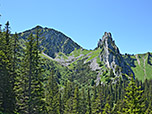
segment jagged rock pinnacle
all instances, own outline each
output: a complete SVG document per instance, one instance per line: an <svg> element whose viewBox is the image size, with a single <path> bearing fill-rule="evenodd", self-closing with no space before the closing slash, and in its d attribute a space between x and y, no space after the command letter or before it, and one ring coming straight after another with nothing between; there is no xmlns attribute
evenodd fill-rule
<svg viewBox="0 0 152 114"><path fill-rule="evenodd" d="M102 52L100 54L100 60L105 64L108 69L112 69L114 73L116 76L120 76L123 73L129 75L133 73L133 72L125 62L120 52L118 47L115 44L114 39L113 41L112 36L110 32L109 33L105 32L102 38L103 39L99 39L98 45L99 46L97 47L102 49Z"/></svg>
<svg viewBox="0 0 152 114"><path fill-rule="evenodd" d="M100 47L101 48L105 41L105 39L108 39L109 42L113 41L114 42L112 39L112 36L110 32L106 33L108 32L105 32L102 38L103 39L99 39L97 47L98 49Z"/></svg>
<svg viewBox="0 0 152 114"><path fill-rule="evenodd" d="M105 38L112 38L112 36L110 32L109 33L105 32L102 38L103 41Z"/></svg>

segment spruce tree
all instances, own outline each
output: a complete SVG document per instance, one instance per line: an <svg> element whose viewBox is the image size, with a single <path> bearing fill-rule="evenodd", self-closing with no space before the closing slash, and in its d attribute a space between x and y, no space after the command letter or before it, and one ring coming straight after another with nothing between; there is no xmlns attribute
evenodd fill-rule
<svg viewBox="0 0 152 114"><path fill-rule="evenodd" d="M91 101L90 88L88 88L87 95L87 110L86 114L92 114L92 108Z"/></svg>
<svg viewBox="0 0 152 114"><path fill-rule="evenodd" d="M95 100L96 101L92 103L92 113L94 114L98 113L102 113L103 112L104 102L104 97L103 92L104 86L100 84L102 83L100 82L97 88L98 88L97 97Z"/></svg>
<svg viewBox="0 0 152 114"><path fill-rule="evenodd" d="M35 111L33 112L38 113L44 113L46 109L45 108L44 93L44 89L43 82L44 84L44 79L43 75L44 69L42 69L43 67L44 59L41 59L40 55L41 53L40 44L40 40L43 40L38 36L40 35L40 31L38 25L36 29L36 34L35 41L33 47L34 59L33 57L34 61L33 60L34 65L33 67L34 67L33 83L34 88L33 90L32 97L34 98L33 101L33 107Z"/></svg>
<svg viewBox="0 0 152 114"><path fill-rule="evenodd" d="M92 102L96 102L95 101L97 97L97 94L96 83L93 88L93 98Z"/></svg>
<svg viewBox="0 0 152 114"><path fill-rule="evenodd" d="M19 67L20 73L20 75L16 77L15 88L16 97L17 101L16 106L16 111L19 113L24 114L28 114L28 106L27 108L28 104L28 70L29 70L28 66L29 62L28 64L28 59L27 57L28 55L26 51L28 49L23 49L23 53L21 59L22 62L20 64L20 69Z"/></svg>
<svg viewBox="0 0 152 114"><path fill-rule="evenodd" d="M63 91L63 100L62 98L63 104L63 111L65 108L65 104L66 106L67 100L71 97L73 97L73 83L68 81L65 82L65 87Z"/></svg>
<svg viewBox="0 0 152 114"><path fill-rule="evenodd" d="M47 113L52 114L56 114L57 110L57 105L58 99L57 101L58 96L59 88L58 90L58 85L55 78L53 69L51 72L51 74L52 75L48 76L48 80L45 89L46 87L45 95L46 103L47 107L46 105L47 111Z"/></svg>
<svg viewBox="0 0 152 114"><path fill-rule="evenodd" d="M80 106L81 112L81 114L85 114L87 110L87 99L84 87L83 87L81 91L81 95L80 98L81 96L80 104L81 108Z"/></svg>
<svg viewBox="0 0 152 114"><path fill-rule="evenodd" d="M17 95L17 104L18 108L17 109L19 113L25 113L31 114L40 113L44 113L45 111L44 91L43 83L44 83L43 77L42 61L40 58L39 43L39 38L37 35L35 39L31 33L27 39L27 43L26 41L25 46L26 46L23 52L23 54L21 66L20 70L22 71L21 75L17 79L17 84L16 88L19 89L17 92L19 95L18 97Z"/></svg>
<svg viewBox="0 0 152 114"><path fill-rule="evenodd" d="M147 107L151 107L152 110L152 80L149 80L149 106Z"/></svg>
<svg viewBox="0 0 152 114"><path fill-rule="evenodd" d="M126 93L125 98L124 100L126 105L125 106L123 109L124 111L123 113L129 114L134 113L139 113L137 114L142 113L143 113L143 109L145 105L144 106L144 102L142 98L143 96L142 97L143 90L141 90L139 86L138 88L135 83L135 81L133 77L133 75L131 75L131 78L130 83L129 83L127 88L126 89Z"/></svg>
<svg viewBox="0 0 152 114"><path fill-rule="evenodd" d="M4 79L3 81L4 75L4 68L5 70L4 64L6 64L6 60L5 62L6 58L6 56L4 52L4 45L5 47L4 42L5 42L4 38L4 34L1 30L0 33L0 110L3 110L2 104L3 102L3 87Z"/></svg>
<svg viewBox="0 0 152 114"><path fill-rule="evenodd" d="M78 114L80 114L80 99L78 86L77 85L74 92L73 105L73 113Z"/></svg>
<svg viewBox="0 0 152 114"><path fill-rule="evenodd" d="M12 44L11 40L10 31L9 22L7 22L5 26L4 32L0 32L0 38L1 36L0 40L1 44L0 49L1 47L0 56L0 77L1 83L0 87L1 99L0 103L1 105L1 110L3 110L3 112L8 113L14 113L15 109L15 95L13 90L14 82L14 77L13 73L14 75L12 68L12 59L13 61L12 54Z"/></svg>
<svg viewBox="0 0 152 114"><path fill-rule="evenodd" d="M20 70L21 66L21 57L22 57L21 53L22 49L21 49L17 33L15 33L12 37L12 45L13 43L12 48L12 72L13 70L12 76L13 76L12 80L12 84L14 92L15 104L15 112L18 112L18 106L19 108L18 101L18 97L20 96L20 92L19 92L21 88L20 87L19 85L21 80L20 77L21 79L21 68Z"/></svg>
<svg viewBox="0 0 152 114"><path fill-rule="evenodd" d="M63 105L62 98L60 90L57 95L57 106L56 104L57 110L57 114L63 114Z"/></svg>
<svg viewBox="0 0 152 114"><path fill-rule="evenodd" d="M64 107L65 107L64 110L64 114L73 114L73 97L70 97L67 101Z"/></svg>

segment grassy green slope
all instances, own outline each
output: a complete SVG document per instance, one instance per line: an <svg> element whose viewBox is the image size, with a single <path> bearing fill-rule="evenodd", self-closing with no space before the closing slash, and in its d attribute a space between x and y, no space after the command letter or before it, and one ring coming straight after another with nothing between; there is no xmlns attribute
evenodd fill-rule
<svg viewBox="0 0 152 114"><path fill-rule="evenodd" d="M134 68L132 68L135 74L135 75L138 79L144 81L147 77L147 79L151 79L152 77L152 64L151 66L148 62L148 53L144 54L139 54L137 57L137 55L135 56L139 59L140 63L139 65L138 62L135 63L136 67Z"/></svg>
<svg viewBox="0 0 152 114"><path fill-rule="evenodd" d="M74 82L78 84L83 86L92 85L92 84L96 78L96 72L92 71L91 70L88 64L83 64L84 62L84 60L82 59L78 61L75 62L75 64L73 64L73 68L69 69L68 67L62 65L53 59L44 54L41 54L41 56L45 59L47 60L45 62L47 66L46 67L47 71L46 69L45 75L49 76L49 73L51 69L53 69L55 73L56 79L58 83L61 87L63 87L65 82L68 81ZM61 54L62 56L62 53L58 53Z"/></svg>
<svg viewBox="0 0 152 114"><path fill-rule="evenodd" d="M82 55L86 55L94 50L79 49L75 49L75 50L71 52L68 56L72 56L77 57L81 55L82 53Z"/></svg>
<svg viewBox="0 0 152 114"><path fill-rule="evenodd" d="M109 78L107 78L109 75L109 70L105 67L104 63L101 62L99 56L102 50L103 49L97 48L99 49L94 50L76 49L72 52L70 54L66 55L65 54L60 52L58 53L56 58L61 59L62 57L65 61L68 60L71 56L77 59L73 60L75 61L71 61L71 63L66 67L59 64L59 63L55 61L53 62L56 62L55 65L55 66L62 76L61 81L62 82L63 82L62 80L68 79L69 81L69 73L71 76L71 73L76 73L72 71L76 70L75 69L75 68L80 66L80 61L81 61L81 65L84 65L82 64L87 63L89 66L88 62L93 59L96 58L96 61L102 69L103 74L102 72L101 75L102 73L101 79L103 82ZM136 78L143 81L146 79L152 79L152 53L144 53L146 54L129 55L123 55L124 58L128 65L130 66L134 73ZM43 57L45 56L43 55L42 55ZM48 58L47 55L46 58ZM83 61L85 62L83 63L82 60ZM81 67L84 68L83 66ZM96 71L99 72L101 71ZM75 75L77 78L76 74ZM91 72L90 70L89 72ZM62 68L63 67L65 68Z"/></svg>
<svg viewBox="0 0 152 114"><path fill-rule="evenodd" d="M146 54L142 54L132 55L131 56L125 55L124 57L126 60L128 64L132 69L134 73L136 78L139 80L145 81L143 80L148 79L152 79L152 63L151 65L152 61L152 53L144 53Z"/></svg>
<svg viewBox="0 0 152 114"><path fill-rule="evenodd" d="M95 58L97 58L97 64L99 60L99 55L101 51L101 49L99 48L95 50L78 49L76 51L76 49L67 56L70 57L68 56L78 57L78 59L70 64L70 65L68 66L71 70L75 64L79 61L83 59L85 59L85 63L86 63Z"/></svg>

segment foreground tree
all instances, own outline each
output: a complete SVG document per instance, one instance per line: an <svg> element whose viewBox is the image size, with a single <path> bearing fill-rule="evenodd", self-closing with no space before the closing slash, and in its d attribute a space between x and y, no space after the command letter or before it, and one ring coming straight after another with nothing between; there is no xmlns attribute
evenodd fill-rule
<svg viewBox="0 0 152 114"><path fill-rule="evenodd" d="M58 103L59 102L58 97L60 100L60 96L58 95L59 89L58 90L58 85L55 78L54 72L52 69L51 74L52 75L48 76L48 80L46 86L45 96L47 108L47 113L52 114L56 114L57 113L58 107L56 106L59 106Z"/></svg>
<svg viewBox="0 0 152 114"><path fill-rule="evenodd" d="M86 95L84 87L83 87L81 91L81 97L80 95L81 99L80 97L80 103L81 113L84 114L85 114L87 110L87 106Z"/></svg>
<svg viewBox="0 0 152 114"><path fill-rule="evenodd" d="M42 69L43 61L40 57L39 43L39 39L38 32L37 30L37 35L35 38L31 33L27 39L27 42L25 43L26 47L23 52L23 54L21 66L20 70L22 71L20 75L21 76L17 78L16 83L16 90L18 94L17 99L17 103L18 109L17 107L17 112L26 114L26 113L30 114L45 113L45 106L44 95L44 91L43 82L44 84L43 73L44 72Z"/></svg>
<svg viewBox="0 0 152 114"><path fill-rule="evenodd" d="M92 114L92 108L91 101L90 88L88 88L87 95L87 110L86 114Z"/></svg>
<svg viewBox="0 0 152 114"><path fill-rule="evenodd" d="M80 114L80 108L81 110L80 103L80 98L78 86L77 85L74 92L73 105L73 113L78 114Z"/></svg>
<svg viewBox="0 0 152 114"><path fill-rule="evenodd" d="M45 108L45 103L44 98L45 100L44 87L43 85L44 81L44 77L43 75L44 69L42 69L44 62L44 58L43 60L40 56L41 52L40 45L40 40L41 40L43 39L39 37L40 33L39 27L37 25L36 30L36 36L34 40L34 44L33 48L34 58L33 57L34 61L34 69L35 73L34 71L33 83L34 87L32 95L33 99L34 97L33 104L33 108L36 110L34 111L36 114L45 113L46 107Z"/></svg>
<svg viewBox="0 0 152 114"><path fill-rule="evenodd" d="M131 75L131 78L130 83L129 83L127 88L126 89L126 93L124 101L125 103L125 107L123 109L124 112L122 113L129 114L127 113L132 114L132 113L134 114L139 113L137 114L145 113L143 112L144 110L144 105L145 107L144 103L143 96L142 97L143 90L141 90L141 87L137 87L135 83L135 81L133 77L133 75Z"/></svg>
<svg viewBox="0 0 152 114"><path fill-rule="evenodd" d="M14 113L15 109L15 95L13 90L14 84L15 74L13 68L13 60L14 60L12 55L13 53L12 47L13 47L12 41L12 37L10 35L10 31L9 22L7 22L5 26L4 32L0 31L0 84L1 82L0 87L0 95L1 93L0 102L0 106L2 111L6 113Z"/></svg>
<svg viewBox="0 0 152 114"><path fill-rule="evenodd" d="M103 112L103 108L105 104L104 101L104 97L103 92L104 88L103 90L104 86L103 84L102 86L100 81L99 84L97 88L98 88L97 97L95 100L96 101L92 103L92 113L95 114L102 113Z"/></svg>

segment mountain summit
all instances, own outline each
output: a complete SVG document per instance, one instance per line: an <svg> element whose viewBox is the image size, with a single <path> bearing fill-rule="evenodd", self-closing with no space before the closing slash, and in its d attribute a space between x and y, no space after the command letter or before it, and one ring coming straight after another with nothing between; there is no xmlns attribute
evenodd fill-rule
<svg viewBox="0 0 152 114"><path fill-rule="evenodd" d="M29 30L25 31L21 33L19 33L19 37L26 40L29 35L29 34L33 33L31 34L35 35L35 32L37 28L39 29L40 33L40 37L43 37L44 39L41 43L41 44L45 50L45 53L50 56L50 57L55 58L55 54L61 52L62 52L67 55L68 54L75 50L76 49L78 49L82 47L80 46L70 38L62 33L56 30L52 29L46 27L44 28L40 26L37 26Z"/></svg>
<svg viewBox="0 0 152 114"><path fill-rule="evenodd" d="M133 71L131 69L126 63L120 52L118 47L115 44L114 39L113 41L112 36L110 32L109 33L105 32L102 38L102 39L99 40L98 44L98 48L101 48L102 50L100 54L100 58L101 62L103 62L106 66L108 69L112 69L113 73L117 76L125 74L129 75L133 74L134 75Z"/></svg>

